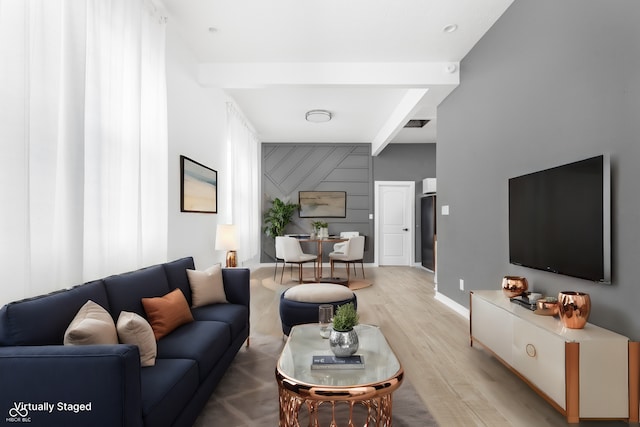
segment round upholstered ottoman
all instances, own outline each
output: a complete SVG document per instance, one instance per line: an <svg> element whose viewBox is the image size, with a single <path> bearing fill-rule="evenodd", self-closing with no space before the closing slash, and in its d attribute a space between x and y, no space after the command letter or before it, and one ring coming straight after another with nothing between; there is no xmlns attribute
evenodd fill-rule
<svg viewBox="0 0 640 427"><path fill-rule="evenodd" d="M312 323L318 322L318 307L322 304L332 304L335 312L338 306L352 302L357 309L357 299L355 293L342 285L327 283L309 283L291 287L281 295L279 309L283 332L287 337L292 327L299 324Z"/></svg>

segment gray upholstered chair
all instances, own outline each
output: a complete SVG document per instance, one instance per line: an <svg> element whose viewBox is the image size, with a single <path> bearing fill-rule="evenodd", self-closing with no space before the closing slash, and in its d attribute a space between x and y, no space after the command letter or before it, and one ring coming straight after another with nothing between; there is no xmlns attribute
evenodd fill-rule
<svg viewBox="0 0 640 427"><path fill-rule="evenodd" d="M355 264L356 262L360 262L362 267L362 274L364 279L364 268L363 263L365 236L354 236L349 239L346 252L332 252L329 254L331 269L331 277L334 277L334 264L337 262L346 264L347 276L347 283L350 279L350 264L354 264L354 273L357 275Z"/></svg>

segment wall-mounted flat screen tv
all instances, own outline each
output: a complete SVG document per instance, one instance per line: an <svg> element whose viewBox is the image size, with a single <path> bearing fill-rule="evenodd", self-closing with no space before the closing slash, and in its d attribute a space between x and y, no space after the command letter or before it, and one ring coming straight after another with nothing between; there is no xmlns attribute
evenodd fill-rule
<svg viewBox="0 0 640 427"><path fill-rule="evenodd" d="M509 179L509 253L510 263L602 283L611 283L611 214L610 191L610 163L607 154Z"/></svg>

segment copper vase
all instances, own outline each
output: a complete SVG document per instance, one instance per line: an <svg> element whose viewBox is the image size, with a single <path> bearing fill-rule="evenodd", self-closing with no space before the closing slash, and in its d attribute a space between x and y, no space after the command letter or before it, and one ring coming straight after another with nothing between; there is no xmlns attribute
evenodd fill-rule
<svg viewBox="0 0 640 427"><path fill-rule="evenodd" d="M515 276L504 276L502 280L502 289L504 293L508 298L512 298L524 294L528 289L528 282L525 277Z"/></svg>
<svg viewBox="0 0 640 427"><path fill-rule="evenodd" d="M567 291L565 292L560 292L558 298L559 310L560 318L564 326L571 329L582 329L587 322L590 314L591 307L591 303L589 294L580 292Z"/></svg>

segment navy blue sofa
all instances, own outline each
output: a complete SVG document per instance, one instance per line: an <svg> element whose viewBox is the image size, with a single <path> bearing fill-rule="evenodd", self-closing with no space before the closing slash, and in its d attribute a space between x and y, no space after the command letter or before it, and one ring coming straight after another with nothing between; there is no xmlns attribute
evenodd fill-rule
<svg viewBox="0 0 640 427"><path fill-rule="evenodd" d="M104 307L116 321L121 311L132 311L146 317L140 298L161 296L180 287L191 306L191 294L186 269L194 269L194 260L188 257L87 283L46 295L10 303L0 309L0 418L12 423L28 421L33 426L191 426L238 351L249 336L249 269L222 269L225 292L230 304L214 304L192 309L194 321L178 328L158 341L158 353L155 366L141 368L138 347L124 344L112 345L63 346L64 332L82 305L90 299Z"/></svg>

